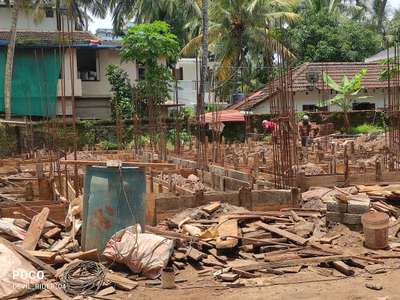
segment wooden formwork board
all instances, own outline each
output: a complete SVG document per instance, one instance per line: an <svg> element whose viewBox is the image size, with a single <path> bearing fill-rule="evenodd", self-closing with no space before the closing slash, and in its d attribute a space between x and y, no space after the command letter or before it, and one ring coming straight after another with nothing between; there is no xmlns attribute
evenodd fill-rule
<svg viewBox="0 0 400 300"><path fill-rule="evenodd" d="M341 174L327 175L319 175L307 176L300 173L297 178L297 186L301 188L302 191L306 191L311 187L330 187L339 186L345 184L345 175ZM382 175L377 175L376 173L350 174L347 181L347 185L364 185L387 184L400 183L400 172L396 171L391 172L382 172Z"/></svg>
<svg viewBox="0 0 400 300"><path fill-rule="evenodd" d="M40 212L44 207L48 207L50 211L49 220L54 220L59 223L64 223L67 207L67 205L63 203L56 203L52 201L26 201L19 204L13 203L1 203L0 208L0 217L18 218L22 218L26 217L31 218Z"/></svg>

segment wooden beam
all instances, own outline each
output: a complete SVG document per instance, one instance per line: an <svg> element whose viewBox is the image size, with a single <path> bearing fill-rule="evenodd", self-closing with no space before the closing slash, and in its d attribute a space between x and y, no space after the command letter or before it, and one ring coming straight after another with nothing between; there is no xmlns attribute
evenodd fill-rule
<svg viewBox="0 0 400 300"><path fill-rule="evenodd" d="M142 162L133 162L125 161L121 162L123 166L131 166L142 167L161 168L176 168L178 167L174 164L170 163L162 163ZM93 165L100 165L104 166L108 163L105 161L101 161L81 160L59 160L60 164L69 164L84 165L88 166Z"/></svg>
<svg viewBox="0 0 400 300"><path fill-rule="evenodd" d="M255 224L258 226L266 230L276 234L280 236L284 237L300 245L304 245L307 243L307 239L305 239L297 235L287 231L279 228L275 226L266 224L260 221L256 222Z"/></svg>
<svg viewBox="0 0 400 300"><path fill-rule="evenodd" d="M330 256L327 256L307 258L295 259L281 261L267 262L262 262L253 264L245 265L247 266L237 267L238 269L249 272L263 269L287 267L302 266L317 265L321 263L325 263L342 260L347 260L352 258L352 256L342 255L334 255Z"/></svg>
<svg viewBox="0 0 400 300"><path fill-rule="evenodd" d="M53 283L49 282L46 286L47 286L47 290L48 290L57 297L62 300L72 300L72 298L68 296L68 295L64 293L64 291L59 288Z"/></svg>
<svg viewBox="0 0 400 300"><path fill-rule="evenodd" d="M33 256L41 260L46 263L51 264L55 263L54 262L54 260L57 255L57 253L56 252L36 250L28 250L27 252Z"/></svg>
<svg viewBox="0 0 400 300"><path fill-rule="evenodd" d="M50 211L48 207L44 207L41 212L33 217L24 240L22 244L22 248L26 250L35 250L35 249L40 238L45 224L47 220Z"/></svg>
<svg viewBox="0 0 400 300"><path fill-rule="evenodd" d="M118 273L112 273L108 271L107 273L106 271L106 280L114 284L119 288L126 291L129 291L137 287L138 285L138 283L122 276L117 274Z"/></svg>
<svg viewBox="0 0 400 300"><path fill-rule="evenodd" d="M219 219L218 232L218 236L216 240L216 247L218 250L227 249L231 249L235 248L238 244L238 240L235 238L227 237L230 236L234 236L236 237L240 235L240 231L238 225L238 220L234 219L231 219L227 216L221 216Z"/></svg>
<svg viewBox="0 0 400 300"><path fill-rule="evenodd" d="M355 274L354 270L342 261L332 261L331 263L334 268L338 271L347 276L351 276Z"/></svg>

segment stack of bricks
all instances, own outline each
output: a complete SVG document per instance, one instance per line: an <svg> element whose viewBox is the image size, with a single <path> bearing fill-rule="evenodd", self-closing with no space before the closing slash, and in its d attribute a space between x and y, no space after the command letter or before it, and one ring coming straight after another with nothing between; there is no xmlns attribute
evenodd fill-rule
<svg viewBox="0 0 400 300"><path fill-rule="evenodd" d="M361 215L369 211L370 205L369 199L353 199L349 198L344 201L343 200L333 199L327 202L327 207L326 220L327 226L329 226L336 223L340 223L348 226L350 229L360 231L362 230Z"/></svg>

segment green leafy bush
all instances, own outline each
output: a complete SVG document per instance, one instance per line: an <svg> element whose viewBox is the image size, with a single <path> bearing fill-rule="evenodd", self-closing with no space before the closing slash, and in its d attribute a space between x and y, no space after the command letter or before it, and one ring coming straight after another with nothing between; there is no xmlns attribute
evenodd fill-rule
<svg viewBox="0 0 400 300"><path fill-rule="evenodd" d="M133 109L131 101L132 97L132 89L130 81L127 72L123 70L117 66L112 64L107 66L106 73L107 78L111 86L111 91L113 95L111 99L111 107L112 119L116 121L117 113L124 119L130 119L132 116Z"/></svg>
<svg viewBox="0 0 400 300"><path fill-rule="evenodd" d="M102 140L101 142L97 144L97 147L102 150L116 150L118 149L118 145L116 143L105 140Z"/></svg>
<svg viewBox="0 0 400 300"><path fill-rule="evenodd" d="M352 128L352 132L356 134L368 134L381 133L385 130L383 128L375 125L368 124L364 123L366 124L359 125L357 126Z"/></svg>

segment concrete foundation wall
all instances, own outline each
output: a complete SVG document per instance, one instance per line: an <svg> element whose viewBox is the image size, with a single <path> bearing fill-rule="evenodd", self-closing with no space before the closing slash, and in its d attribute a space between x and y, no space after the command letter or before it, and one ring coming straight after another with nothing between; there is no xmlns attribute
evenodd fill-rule
<svg viewBox="0 0 400 300"><path fill-rule="evenodd" d="M228 203L232 205L241 206L253 211L276 211L283 208L296 207L300 204L301 199L301 195L297 189L287 190L274 190L252 191L243 188L241 191L229 192L218 192L211 194L184 195L180 196L171 193L155 194L148 194L147 203L146 222L153 225L180 212L185 209L190 208L194 208L214 201L218 201Z"/></svg>

